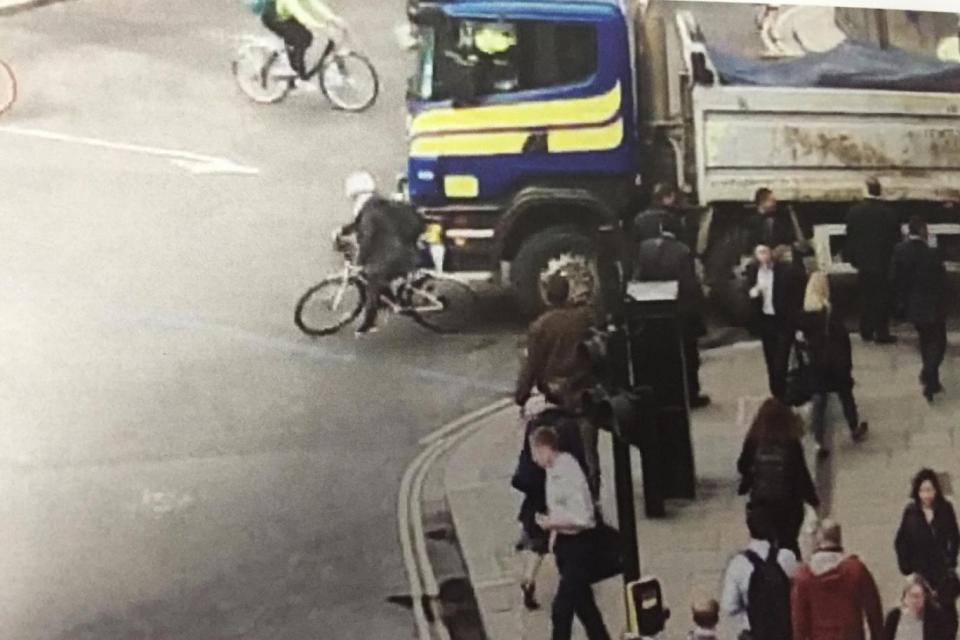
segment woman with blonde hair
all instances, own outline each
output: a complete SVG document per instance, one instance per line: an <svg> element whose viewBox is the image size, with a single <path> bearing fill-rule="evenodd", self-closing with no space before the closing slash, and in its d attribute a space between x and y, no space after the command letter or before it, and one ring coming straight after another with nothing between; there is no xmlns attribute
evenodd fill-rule
<svg viewBox="0 0 960 640"><path fill-rule="evenodd" d="M938 640L950 637L943 613L939 607L932 589L923 577L917 574L911 574L906 580L902 595L900 606L890 611L885 619L883 640Z"/></svg>
<svg viewBox="0 0 960 640"><path fill-rule="evenodd" d="M810 277L806 288L803 313L799 325L798 339L806 348L809 358L809 382L812 399L811 429L817 444L818 458L829 457L829 450L824 444L825 428L825 416L828 394L834 393L839 397L852 438L856 442L863 440L868 433L868 423L860 421L857 405L853 394L852 351L848 332L839 314L835 313L831 303L829 282L825 272L813 272Z"/></svg>

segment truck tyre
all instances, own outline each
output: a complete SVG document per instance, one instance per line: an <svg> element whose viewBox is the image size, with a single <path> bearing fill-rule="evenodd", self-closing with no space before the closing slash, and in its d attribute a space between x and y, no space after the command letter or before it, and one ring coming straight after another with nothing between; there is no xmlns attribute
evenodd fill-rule
<svg viewBox="0 0 960 640"><path fill-rule="evenodd" d="M546 307L546 303L542 296L540 284L542 274L550 267L550 263L565 256L584 259L593 267L595 274L595 300L599 298L601 290L599 270L596 269L597 259L597 246L591 238L575 228L562 227L547 229L534 233L525 240L519 249L511 265L511 280L520 310L524 317L531 319L537 317Z"/></svg>

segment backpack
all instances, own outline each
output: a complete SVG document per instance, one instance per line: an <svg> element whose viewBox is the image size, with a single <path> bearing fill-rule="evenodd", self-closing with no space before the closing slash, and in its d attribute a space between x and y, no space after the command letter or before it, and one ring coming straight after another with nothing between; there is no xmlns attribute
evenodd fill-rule
<svg viewBox="0 0 960 640"><path fill-rule="evenodd" d="M742 553L754 566L750 577L747 596L747 613L750 626L750 639L755 640L791 640L792 636L790 591L791 587L790 580L778 561L779 550L776 545L771 544L768 556L765 561L751 549Z"/></svg>
<svg viewBox="0 0 960 640"><path fill-rule="evenodd" d="M751 502L767 503L782 501L788 497L788 452L786 447L778 445L759 445L755 453L752 468L753 481L750 496Z"/></svg>

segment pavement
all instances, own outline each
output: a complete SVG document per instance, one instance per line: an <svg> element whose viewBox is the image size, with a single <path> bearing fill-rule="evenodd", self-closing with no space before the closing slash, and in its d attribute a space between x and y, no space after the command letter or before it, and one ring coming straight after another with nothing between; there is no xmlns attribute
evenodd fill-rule
<svg viewBox="0 0 960 640"><path fill-rule="evenodd" d="M947 391L932 407L921 398L917 382L919 360L914 337L905 332L899 345L882 347L854 340L856 392L863 418L870 421L870 437L857 446L848 438L836 400L831 403L828 416L832 423L833 455L826 463L815 463L809 436L805 437L809 463L815 475L823 505L819 516L836 518L843 525L847 550L862 557L876 577L886 607L894 607L901 585L893 551L893 540L908 493L911 476L924 465L955 477L960 471L960 378L957 374L960 335L951 334L951 349L942 370ZM666 602L674 613L664 638L685 639L690 622L687 608L694 593L718 598L726 562L748 541L743 518L744 500L736 495L737 477L735 462L751 418L766 395L762 359L758 343L743 343L704 352L702 379L715 404L693 414L692 432L695 451L698 499L691 501L669 501L667 518L648 521L643 515L640 467L636 454L634 467L643 575L657 575L663 583ZM543 639L549 637L549 607L558 579L552 561L545 562L537 589L543 608L533 613L522 608L518 579L522 567L513 546L520 534L516 518L521 496L508 485L522 440L522 427L513 407L490 416L447 460L444 479L447 501L489 640ZM594 587L612 634L624 629L624 607L620 581L616 577ZM612 477L609 437L602 433L601 448L604 479ZM609 479L603 489L604 513L611 517L616 512ZM805 533L801 546L807 555L810 542ZM732 639L729 628L722 626L723 637Z"/></svg>

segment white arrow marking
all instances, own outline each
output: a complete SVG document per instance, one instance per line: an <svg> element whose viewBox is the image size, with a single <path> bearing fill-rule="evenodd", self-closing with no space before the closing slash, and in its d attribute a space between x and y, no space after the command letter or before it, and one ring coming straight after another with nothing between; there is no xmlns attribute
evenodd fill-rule
<svg viewBox="0 0 960 640"><path fill-rule="evenodd" d="M191 152L118 142L41 130L11 126L0 126L0 132L9 134L107 149L164 158L176 165L193 173L206 175L223 174L256 175L260 173L257 168L242 165L225 158L205 155Z"/></svg>

